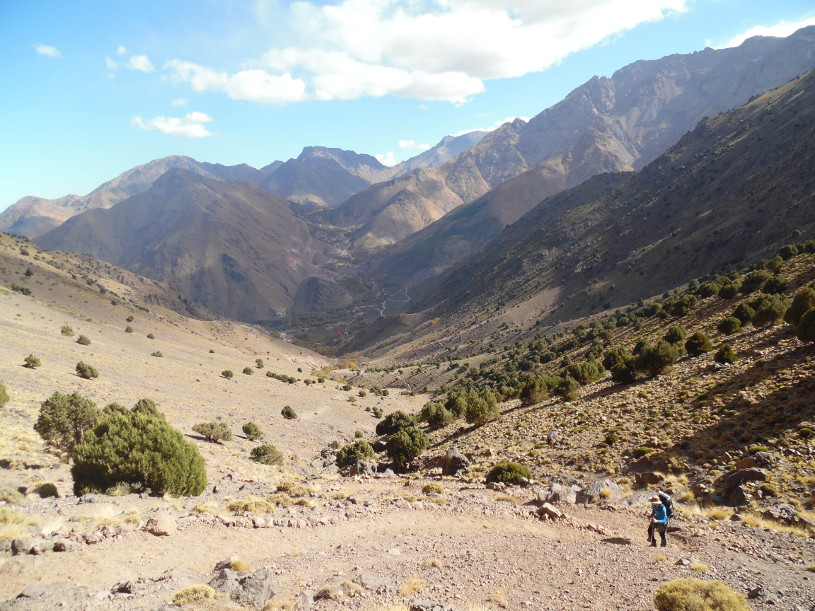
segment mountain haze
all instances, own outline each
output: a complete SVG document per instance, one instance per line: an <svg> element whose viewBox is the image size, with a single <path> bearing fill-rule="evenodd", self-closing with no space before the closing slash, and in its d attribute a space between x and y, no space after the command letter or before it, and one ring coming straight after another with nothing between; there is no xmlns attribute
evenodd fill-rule
<svg viewBox="0 0 815 611"><path fill-rule="evenodd" d="M37 241L43 248L72 251L87 254L157 280L169 282L190 299L219 315L247 321L265 321L277 319L291 307L302 282L310 277L323 275L318 268L335 249L310 236L306 223L292 215L289 202L249 183L234 183L207 178L188 170L175 168L160 177L151 188L109 209L94 209L72 218ZM345 306L343 294L335 291L335 299ZM330 310L333 303L327 302L322 305Z"/></svg>

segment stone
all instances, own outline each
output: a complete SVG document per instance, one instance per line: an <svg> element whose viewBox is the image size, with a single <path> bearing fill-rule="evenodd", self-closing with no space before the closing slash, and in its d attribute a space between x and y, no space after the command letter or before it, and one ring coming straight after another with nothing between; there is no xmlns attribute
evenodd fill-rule
<svg viewBox="0 0 815 611"><path fill-rule="evenodd" d="M177 532L177 522L172 516L166 513L163 513L149 518L145 527L147 531L156 536L171 536Z"/></svg>
<svg viewBox="0 0 815 611"><path fill-rule="evenodd" d="M135 589L135 584L129 580L117 583L112 586L111 591L113 593L121 593L132 594Z"/></svg>
<svg viewBox="0 0 815 611"><path fill-rule="evenodd" d="M460 471L465 469L471 465L471 461L459 450L455 447L450 447L443 458L442 467L442 475L454 475Z"/></svg>
<svg viewBox="0 0 815 611"><path fill-rule="evenodd" d="M614 500L619 499L622 494L622 490L618 484L612 480L600 480L587 486L576 493L576 503L585 504L596 502L600 500Z"/></svg>
<svg viewBox="0 0 815 611"><path fill-rule="evenodd" d="M559 442L561 438L560 434L555 431L550 431L547 436L547 442L550 446L554 446Z"/></svg>
<svg viewBox="0 0 815 611"><path fill-rule="evenodd" d="M324 466L323 461L323 459L320 458L313 460L310 464L311 467L316 468L321 468Z"/></svg>
<svg viewBox="0 0 815 611"><path fill-rule="evenodd" d="M267 522L265 518L258 516L252 518L252 524L254 528L264 528L267 526Z"/></svg>
<svg viewBox="0 0 815 611"><path fill-rule="evenodd" d="M54 542L53 552L67 552L71 551L73 546L73 542L69 540L63 539L55 539Z"/></svg>
<svg viewBox="0 0 815 611"><path fill-rule="evenodd" d="M214 578L210 581L209 585L219 592L227 594L231 600L240 605L261 608L275 595L271 572L267 569L263 568L250 573L239 573L227 568L219 570Z"/></svg>
<svg viewBox="0 0 815 611"><path fill-rule="evenodd" d="M562 519L565 515L564 513L549 503L544 502L537 510L536 513L541 517L545 516L550 519Z"/></svg>
<svg viewBox="0 0 815 611"><path fill-rule="evenodd" d="M749 504L752 498L744 489L742 486L737 486L727 495L727 501L730 506L737 507Z"/></svg>
<svg viewBox="0 0 815 611"><path fill-rule="evenodd" d="M36 598L40 597L45 593L47 589L45 585L40 583L36 583L30 585L25 588L18 594L17 598Z"/></svg>
<svg viewBox="0 0 815 611"><path fill-rule="evenodd" d="M19 539L14 539L11 543L11 550L13 555L15 555L27 553L30 548L30 543Z"/></svg>
<svg viewBox="0 0 815 611"><path fill-rule="evenodd" d="M311 609L312 603L314 599L314 593L309 590L304 590L297 596L296 603L296 607L297 611L308 611Z"/></svg>
<svg viewBox="0 0 815 611"><path fill-rule="evenodd" d="M724 476L719 481L726 497L737 487L749 481L767 481L768 473L765 469L757 468L747 468L737 470Z"/></svg>
<svg viewBox="0 0 815 611"><path fill-rule="evenodd" d="M236 555L224 559L218 562L215 566L213 570L216 572L220 571L224 569L230 569L233 563L237 562L241 559Z"/></svg>
<svg viewBox="0 0 815 611"><path fill-rule="evenodd" d="M445 603L440 602L427 599L412 599L409 603L409 611L454 611L454 607Z"/></svg>
<svg viewBox="0 0 815 611"><path fill-rule="evenodd" d="M666 461L659 458L646 455L633 462L628 465L628 471L632 473L653 471L666 472L668 469L668 465Z"/></svg>
<svg viewBox="0 0 815 611"><path fill-rule="evenodd" d="M369 477L373 477L376 475L378 464L376 460L372 459L359 459L350 469L350 475L357 475Z"/></svg>
<svg viewBox="0 0 815 611"><path fill-rule="evenodd" d="M664 481L664 476L660 473L654 472L652 471L636 472L635 475L635 480L636 484L641 485L653 485L658 484Z"/></svg>
<svg viewBox="0 0 815 611"><path fill-rule="evenodd" d="M579 489L577 486L566 487L558 483L552 483L549 487L544 489L538 493L538 498L539 502L554 503L561 503L574 504L576 501L576 496Z"/></svg>

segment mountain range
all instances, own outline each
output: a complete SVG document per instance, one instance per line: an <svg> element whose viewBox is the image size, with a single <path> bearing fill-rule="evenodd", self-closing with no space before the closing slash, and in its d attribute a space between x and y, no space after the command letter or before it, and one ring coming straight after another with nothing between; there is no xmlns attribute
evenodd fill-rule
<svg viewBox="0 0 815 611"><path fill-rule="evenodd" d="M782 163L804 173L788 146L804 146L795 132L778 139L763 128L741 133L727 119L709 119L815 67L815 26L784 39L754 38L733 49L703 51L630 64L609 78L595 77L528 122L518 119L491 132L445 138L434 149L391 169L371 157L337 149L308 146L298 158L257 169L246 166L217 166L179 157L151 162L103 185L78 205L102 204L37 237L43 248L72 250L100 258L176 286L184 295L219 315L255 322L302 319L326 314L364 330L365 340L340 339L345 347L364 347L380 340L385 330L400 326L409 331L413 325L396 316L391 323L368 324L375 301L404 290L400 307L416 313L412 321L433 317L451 321L456 316L534 298L539 318L570 316L617 303L725 267L729 262L761 256L789 238L787 218L809 232L808 217L787 212L772 228L745 242L744 228L724 224L712 210L722 206L751 227L761 227L761 217L741 210L739 201L759 206L759 195L729 199L740 188L768 196L764 183L748 182L764 171L764 182L780 193L791 193L773 164ZM740 120L763 126L777 121L808 126L800 107L752 101ZM5 227L46 227L45 215L26 215L22 200L0 217ZM716 203L702 197L711 193L701 174L727 177L716 181ZM664 269L650 269L643 253L654 251L665 258ZM657 217L652 199L668 202ZM664 152L688 131L681 148ZM724 150L719 143L729 138L734 144ZM726 158L727 168L711 163ZM809 75L797 84L809 87ZM125 198L125 187L138 192ZM712 244L727 246L709 253Z"/></svg>

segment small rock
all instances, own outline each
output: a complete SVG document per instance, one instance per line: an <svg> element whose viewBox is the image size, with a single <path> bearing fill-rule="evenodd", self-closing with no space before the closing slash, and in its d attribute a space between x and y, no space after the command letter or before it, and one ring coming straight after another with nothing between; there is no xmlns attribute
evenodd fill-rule
<svg viewBox="0 0 815 611"><path fill-rule="evenodd" d="M576 493L576 503L585 504L596 502L602 499L613 500L619 499L622 494L620 486L614 480L600 480L593 483Z"/></svg>
<svg viewBox="0 0 815 611"><path fill-rule="evenodd" d="M443 458L442 467L442 475L454 475L460 471L470 466L471 462L462 452L455 447L450 447Z"/></svg>
<svg viewBox="0 0 815 611"><path fill-rule="evenodd" d="M561 519L564 517L564 513L552 505L548 503L544 503L538 509L536 513L540 516L545 516L550 519Z"/></svg>
<svg viewBox="0 0 815 611"><path fill-rule="evenodd" d="M450 605L441 602L425 599L412 599L409 603L409 611L454 611L454 608Z"/></svg>
<svg viewBox="0 0 815 611"><path fill-rule="evenodd" d="M646 471L644 472L637 472L635 475L635 482L639 485L654 485L663 482L665 478L662 474L656 472L650 471Z"/></svg>
<svg viewBox="0 0 815 611"><path fill-rule="evenodd" d="M35 583L28 586L24 589L18 594L17 598L37 598L41 596L45 593L47 588L44 584L39 583Z"/></svg>
<svg viewBox="0 0 815 611"><path fill-rule="evenodd" d="M171 515L164 513L156 516L152 516L147 522L146 527L147 531L156 536L169 536L175 534L177 531L177 522Z"/></svg>
<svg viewBox="0 0 815 611"><path fill-rule="evenodd" d="M135 588L134 582L127 580L127 581L119 582L113 585L111 589L111 593L121 593L132 594Z"/></svg>
<svg viewBox="0 0 815 611"><path fill-rule="evenodd" d="M30 548L30 544L25 541L17 539L13 539L11 543L11 548L12 554L16 555L21 554L27 553Z"/></svg>

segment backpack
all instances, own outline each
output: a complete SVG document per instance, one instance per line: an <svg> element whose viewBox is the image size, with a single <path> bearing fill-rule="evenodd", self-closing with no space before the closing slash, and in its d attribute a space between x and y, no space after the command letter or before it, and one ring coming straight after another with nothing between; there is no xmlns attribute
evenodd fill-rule
<svg viewBox="0 0 815 611"><path fill-rule="evenodd" d="M669 519L673 517L674 511L673 502L671 496L666 493L662 491L658 491L658 496L666 510L666 514Z"/></svg>

